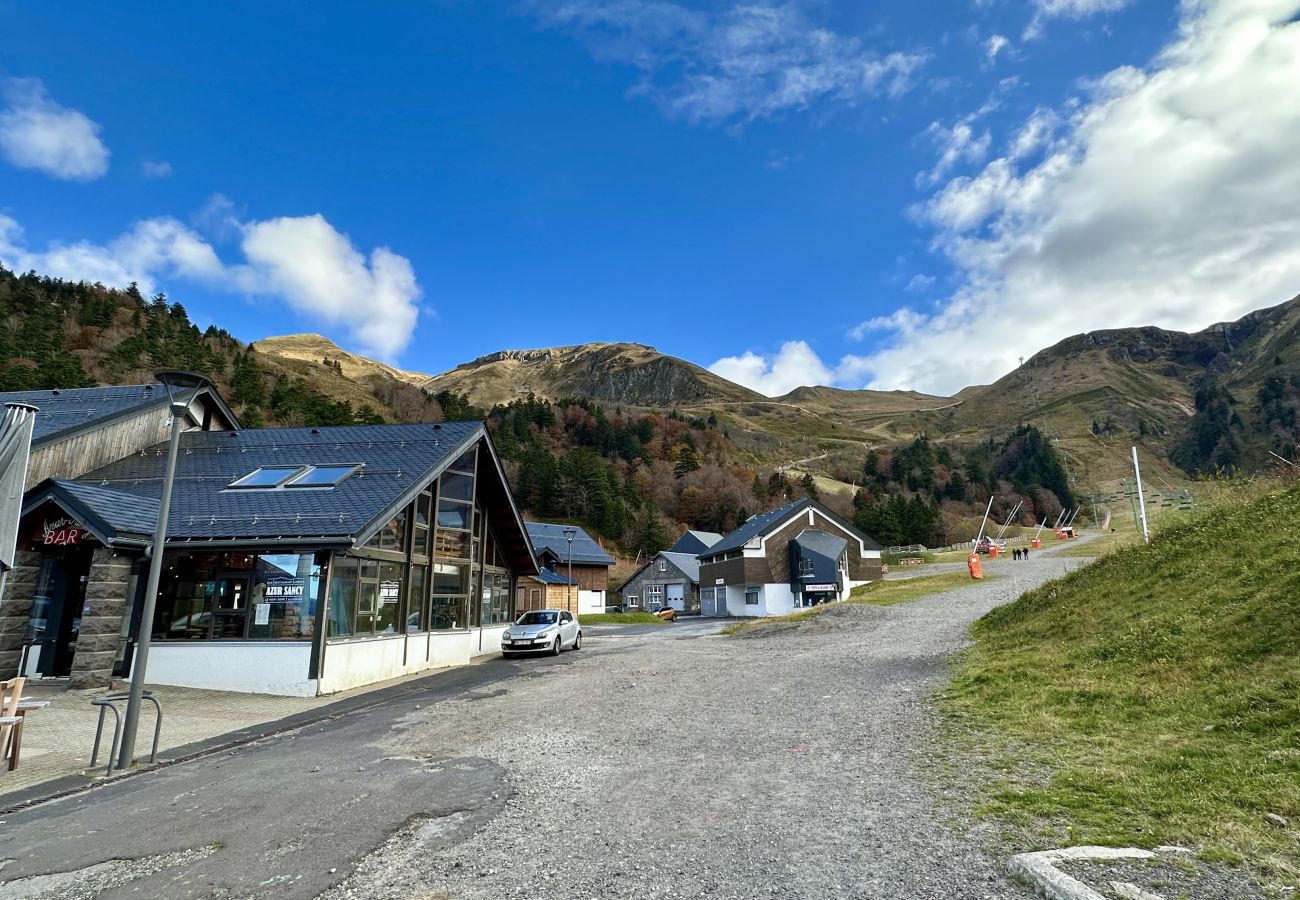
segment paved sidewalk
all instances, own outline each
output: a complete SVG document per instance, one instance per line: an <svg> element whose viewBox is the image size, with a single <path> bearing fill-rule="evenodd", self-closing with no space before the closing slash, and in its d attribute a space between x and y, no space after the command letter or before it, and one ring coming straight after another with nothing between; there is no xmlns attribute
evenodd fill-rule
<svg viewBox="0 0 1300 900"><path fill-rule="evenodd" d="M125 682L115 690L69 691L63 685L28 682L22 694L25 699L48 700L51 706L29 712L25 721L19 767L11 773L0 766L0 810L43 793L42 786L49 786L49 793L60 793L103 775L113 731L112 712L105 715L104 732L94 774L87 774L100 708L91 704L92 699L128 691ZM147 688L161 701L163 714L158 756L160 762L196 751L215 738L292 717L330 714L326 707L345 705L375 691L433 675L446 669L407 676L313 699L159 686ZM152 703L144 702L135 751L138 759L147 759L152 740L155 717Z"/></svg>

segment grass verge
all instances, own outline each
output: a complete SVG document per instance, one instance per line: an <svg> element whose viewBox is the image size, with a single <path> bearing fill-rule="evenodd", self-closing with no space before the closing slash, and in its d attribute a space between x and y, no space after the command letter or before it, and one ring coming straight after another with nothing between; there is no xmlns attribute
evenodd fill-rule
<svg viewBox="0 0 1300 900"><path fill-rule="evenodd" d="M1300 516L1300 488L1216 509L1157 535L1151 544L1116 549L1096 562L988 614L972 628L976 643L962 655L953 685L941 700L957 734L981 743L997 772L981 787L983 808L1048 844L1156 845L1169 842L1195 846L1209 859L1245 861L1288 880L1300 877L1300 557L1292 531ZM1272 827L1265 818L1271 812L1291 819L1289 828Z"/></svg>
<svg viewBox="0 0 1300 900"><path fill-rule="evenodd" d="M895 581L875 582L855 588L844 603L886 606L904 602L928 595L957 589L975 583L966 572L950 572ZM720 631L725 635L733 634L746 629L766 627L805 620L836 607L840 603L833 603L799 610L783 616L742 621L727 626ZM994 580L996 576L985 574L985 580Z"/></svg>
<svg viewBox="0 0 1300 900"><path fill-rule="evenodd" d="M650 613L642 611L638 612L591 614L580 615L579 620L581 625L630 624L665 624L662 620Z"/></svg>

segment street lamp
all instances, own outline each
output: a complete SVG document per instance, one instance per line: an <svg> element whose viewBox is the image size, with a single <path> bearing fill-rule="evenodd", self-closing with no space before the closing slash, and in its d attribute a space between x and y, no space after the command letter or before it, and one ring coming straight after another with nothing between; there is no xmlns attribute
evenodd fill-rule
<svg viewBox="0 0 1300 900"><path fill-rule="evenodd" d="M568 544L568 579L569 583L566 587L566 607L571 612L573 612L571 595L573 579L572 578L572 549L573 541L577 533L575 528L566 528L563 532Z"/></svg>
<svg viewBox="0 0 1300 900"><path fill-rule="evenodd" d="M211 384L204 376L184 371L164 370L155 373L155 377L167 390L172 423L158 516L150 549L150 566L144 598L136 650L133 659L132 672L121 746L117 767L122 769L128 768L134 760L134 752L155 608L159 585L180 436L183 430L183 420L195 391ZM187 391L188 395L177 393Z"/></svg>

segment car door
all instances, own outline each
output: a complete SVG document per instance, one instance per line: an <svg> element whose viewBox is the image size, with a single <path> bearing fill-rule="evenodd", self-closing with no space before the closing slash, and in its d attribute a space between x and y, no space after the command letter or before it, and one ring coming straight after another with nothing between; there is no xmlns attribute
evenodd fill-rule
<svg viewBox="0 0 1300 900"><path fill-rule="evenodd" d="M571 613L564 611L561 614L561 637L563 645L571 645L575 641L578 629L577 623Z"/></svg>

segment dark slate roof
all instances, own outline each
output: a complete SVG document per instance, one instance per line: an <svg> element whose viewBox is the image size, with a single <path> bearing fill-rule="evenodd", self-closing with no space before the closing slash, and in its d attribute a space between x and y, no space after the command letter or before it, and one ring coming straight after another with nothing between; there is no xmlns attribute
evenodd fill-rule
<svg viewBox="0 0 1300 900"><path fill-rule="evenodd" d="M704 531L688 530L670 547L668 552L679 553L688 553L696 555L708 549L721 541L723 536L717 533Z"/></svg>
<svg viewBox="0 0 1300 900"><path fill-rule="evenodd" d="M807 498L803 498L778 508L752 517L717 543L700 554L703 556L710 557L718 554L740 549L749 541L765 532L767 528L783 520L798 510L814 502Z"/></svg>
<svg viewBox="0 0 1300 900"><path fill-rule="evenodd" d="M569 559L569 546L563 531L572 528L577 530L572 544L572 560L575 564L603 566L612 566L616 560L582 529L576 526L536 522L525 522L527 531L535 549L539 555L548 549L558 560L567 563Z"/></svg>
<svg viewBox="0 0 1300 900"><path fill-rule="evenodd" d="M847 546L847 539L816 529L806 529L795 538L796 542L805 547L831 559L837 559Z"/></svg>
<svg viewBox="0 0 1300 900"><path fill-rule="evenodd" d="M679 569L693 582L699 582L699 561L696 554L665 551L658 555L666 559Z"/></svg>
<svg viewBox="0 0 1300 900"><path fill-rule="evenodd" d="M148 497L77 481L57 479L52 482L62 489L64 498L72 505L75 516L103 541L122 533L144 535L152 535L158 515L159 501L158 497Z"/></svg>
<svg viewBox="0 0 1300 900"><path fill-rule="evenodd" d="M289 537L366 539L386 518L385 513L419 491L430 478L486 433L481 422L456 422L439 424L358 426L210 432L192 431L181 435L167 541ZM160 444L70 481L45 482L60 494L93 508L105 521L118 523L122 532L150 535L154 524L147 511L157 507L166 458L166 444ZM331 489L227 490L228 484L262 466L325 464L329 463L364 464L362 469ZM31 490L26 506L39 502L43 484Z"/></svg>
<svg viewBox="0 0 1300 900"><path fill-rule="evenodd" d="M553 570L546 568L541 568L539 574L533 577L546 584L559 585L572 585L580 583L576 579L572 580L564 576L558 574Z"/></svg>
<svg viewBox="0 0 1300 900"><path fill-rule="evenodd" d="M38 407L33 429L33 447L52 442L79 432L102 426L114 419L135 415L152 407L165 410L168 404L168 394L162 384L11 392L0 393L0 405L13 402L25 403ZM205 394L214 400L233 424L238 422L215 392L204 390Z"/></svg>
<svg viewBox="0 0 1300 900"><path fill-rule="evenodd" d="M721 541L699 554L703 558L710 558L716 555L741 548L751 540L764 534L771 528L778 525L800 510L810 507L814 508L827 517L843 525L853 534L860 536L864 545L867 550L881 550L879 544L819 502L805 497L763 514L754 516L728 535Z"/></svg>

